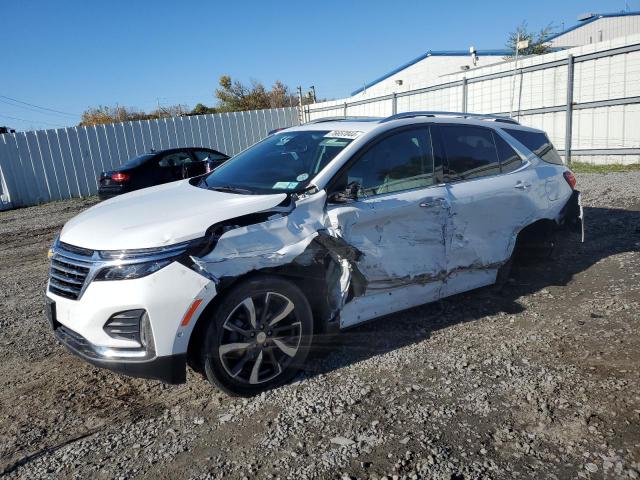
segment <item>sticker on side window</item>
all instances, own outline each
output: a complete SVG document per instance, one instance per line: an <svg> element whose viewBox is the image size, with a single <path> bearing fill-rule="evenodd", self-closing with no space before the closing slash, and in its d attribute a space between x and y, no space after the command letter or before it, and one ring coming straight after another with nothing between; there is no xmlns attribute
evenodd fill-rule
<svg viewBox="0 0 640 480"><path fill-rule="evenodd" d="M331 131L324 135L325 138L340 138L355 139L364 132L358 131L339 130Z"/></svg>
<svg viewBox="0 0 640 480"><path fill-rule="evenodd" d="M277 182L273 185L272 189L295 189L298 184L298 182Z"/></svg>

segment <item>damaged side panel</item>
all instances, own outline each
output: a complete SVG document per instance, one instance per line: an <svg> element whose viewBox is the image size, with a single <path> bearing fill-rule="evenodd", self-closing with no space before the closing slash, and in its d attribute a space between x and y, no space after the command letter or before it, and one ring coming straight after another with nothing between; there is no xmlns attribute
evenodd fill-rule
<svg viewBox="0 0 640 480"><path fill-rule="evenodd" d="M325 196L323 191L303 199L292 205L290 211L277 213L269 220L259 223L230 229L220 237L212 251L202 257L195 260L202 268L210 272L217 278L238 276L256 270L284 265L293 261L297 256L301 255L317 235L319 230L325 229L325 215L324 210Z"/></svg>
<svg viewBox="0 0 640 480"><path fill-rule="evenodd" d="M431 202L434 198L441 199L446 192L443 186L375 197L344 205L326 206L326 196L324 191L297 200L290 210L276 214L263 222L230 229L220 236L212 251L194 260L199 268L208 272L217 279L238 277L249 272L267 270L285 266L310 267L321 263L324 271L329 317L340 315L340 327L346 327L388 312L390 307L396 310L424 303L436 298L446 266L444 253L443 230L447 217L446 202Z"/></svg>
<svg viewBox="0 0 640 480"><path fill-rule="evenodd" d="M446 270L445 249L443 230L447 219L446 190L444 186L437 185L432 187L399 192L367 198L342 206L328 206L332 230L346 242L363 253L356 265L367 281L366 293L346 304L340 315L340 326L344 328L391 312L425 303L436 299Z"/></svg>
<svg viewBox="0 0 640 480"><path fill-rule="evenodd" d="M207 272L221 288L220 280L237 278L254 271L273 272L308 278L323 284L310 301L323 304L324 321L339 318L342 329L374 318L493 283L498 269L511 255L518 232L527 225L541 218L575 217L573 202L561 212L562 202L550 202L544 185L531 178L505 175L490 178L379 195L343 204L328 204L325 190L291 200L290 206L280 206L237 224L230 221L224 225L212 249L206 253L191 257L201 271ZM517 180L536 186L527 191L512 188ZM524 175L536 175L530 171L525 171Z"/></svg>
<svg viewBox="0 0 640 480"><path fill-rule="evenodd" d="M448 296L493 283L499 267L509 259L513 250L518 232L527 225L538 219L539 214L547 210L549 202L544 185L537 181L535 170L527 169L511 174L480 178L448 185L450 204L450 210L446 228L447 262L447 276L441 296Z"/></svg>

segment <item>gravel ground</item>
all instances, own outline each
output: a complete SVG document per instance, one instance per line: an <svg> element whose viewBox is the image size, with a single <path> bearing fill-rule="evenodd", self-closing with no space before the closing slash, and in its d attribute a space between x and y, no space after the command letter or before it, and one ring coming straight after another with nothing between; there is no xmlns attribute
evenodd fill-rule
<svg viewBox="0 0 640 480"><path fill-rule="evenodd" d="M190 372L187 385L174 386L123 377L87 365L56 344L43 316L43 295L47 272L46 250L65 221L96 200L76 200L0 213L0 439L0 474L12 478L378 478L493 479L530 478L640 478L640 314L640 172L616 174L584 174L577 177L585 202L587 242L563 241L551 260L535 265L518 265L506 287L481 289L378 320L324 342L309 361L309 367L291 384L251 399L230 398L210 387L201 377Z"/></svg>

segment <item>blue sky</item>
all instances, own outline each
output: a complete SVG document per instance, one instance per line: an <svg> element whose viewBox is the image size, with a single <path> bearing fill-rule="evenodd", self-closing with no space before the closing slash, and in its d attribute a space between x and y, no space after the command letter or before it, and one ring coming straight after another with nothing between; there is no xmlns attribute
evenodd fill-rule
<svg viewBox="0 0 640 480"><path fill-rule="evenodd" d="M640 0L595 0L477 1L451 0L446 2L401 0L337 1L218 1L120 0L93 2L83 0L33 1L5 1L0 9L0 109L0 122L18 129L51 128L76 124L82 111L91 106L120 104L150 110L160 104L215 104L214 92L220 75L227 74L246 82L253 78L270 86L277 78L292 87L315 85L318 97L339 98L389 70L431 49L503 48L508 33L523 20L536 30L550 23L568 27L576 23L577 14L588 12L613 12L625 9L640 10ZM5 97L71 114L67 115L18 104Z"/></svg>

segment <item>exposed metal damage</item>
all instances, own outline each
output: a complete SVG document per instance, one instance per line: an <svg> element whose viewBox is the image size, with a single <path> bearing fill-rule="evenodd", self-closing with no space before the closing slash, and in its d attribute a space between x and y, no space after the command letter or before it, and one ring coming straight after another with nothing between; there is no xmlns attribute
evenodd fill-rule
<svg viewBox="0 0 640 480"><path fill-rule="evenodd" d="M324 279L327 307L327 320L335 318L346 303L354 297L364 295L368 283L356 263L363 257L362 252L345 241L338 230L333 228L325 209L326 197L324 191L311 195L292 199L288 206L264 212L254 218L258 223L244 224L237 219L214 226L209 236L209 244L203 249L208 252L200 256L193 255L191 259L199 271L208 272L217 283L236 278L253 271L267 271L279 268L284 268L299 275L321 275Z"/></svg>

